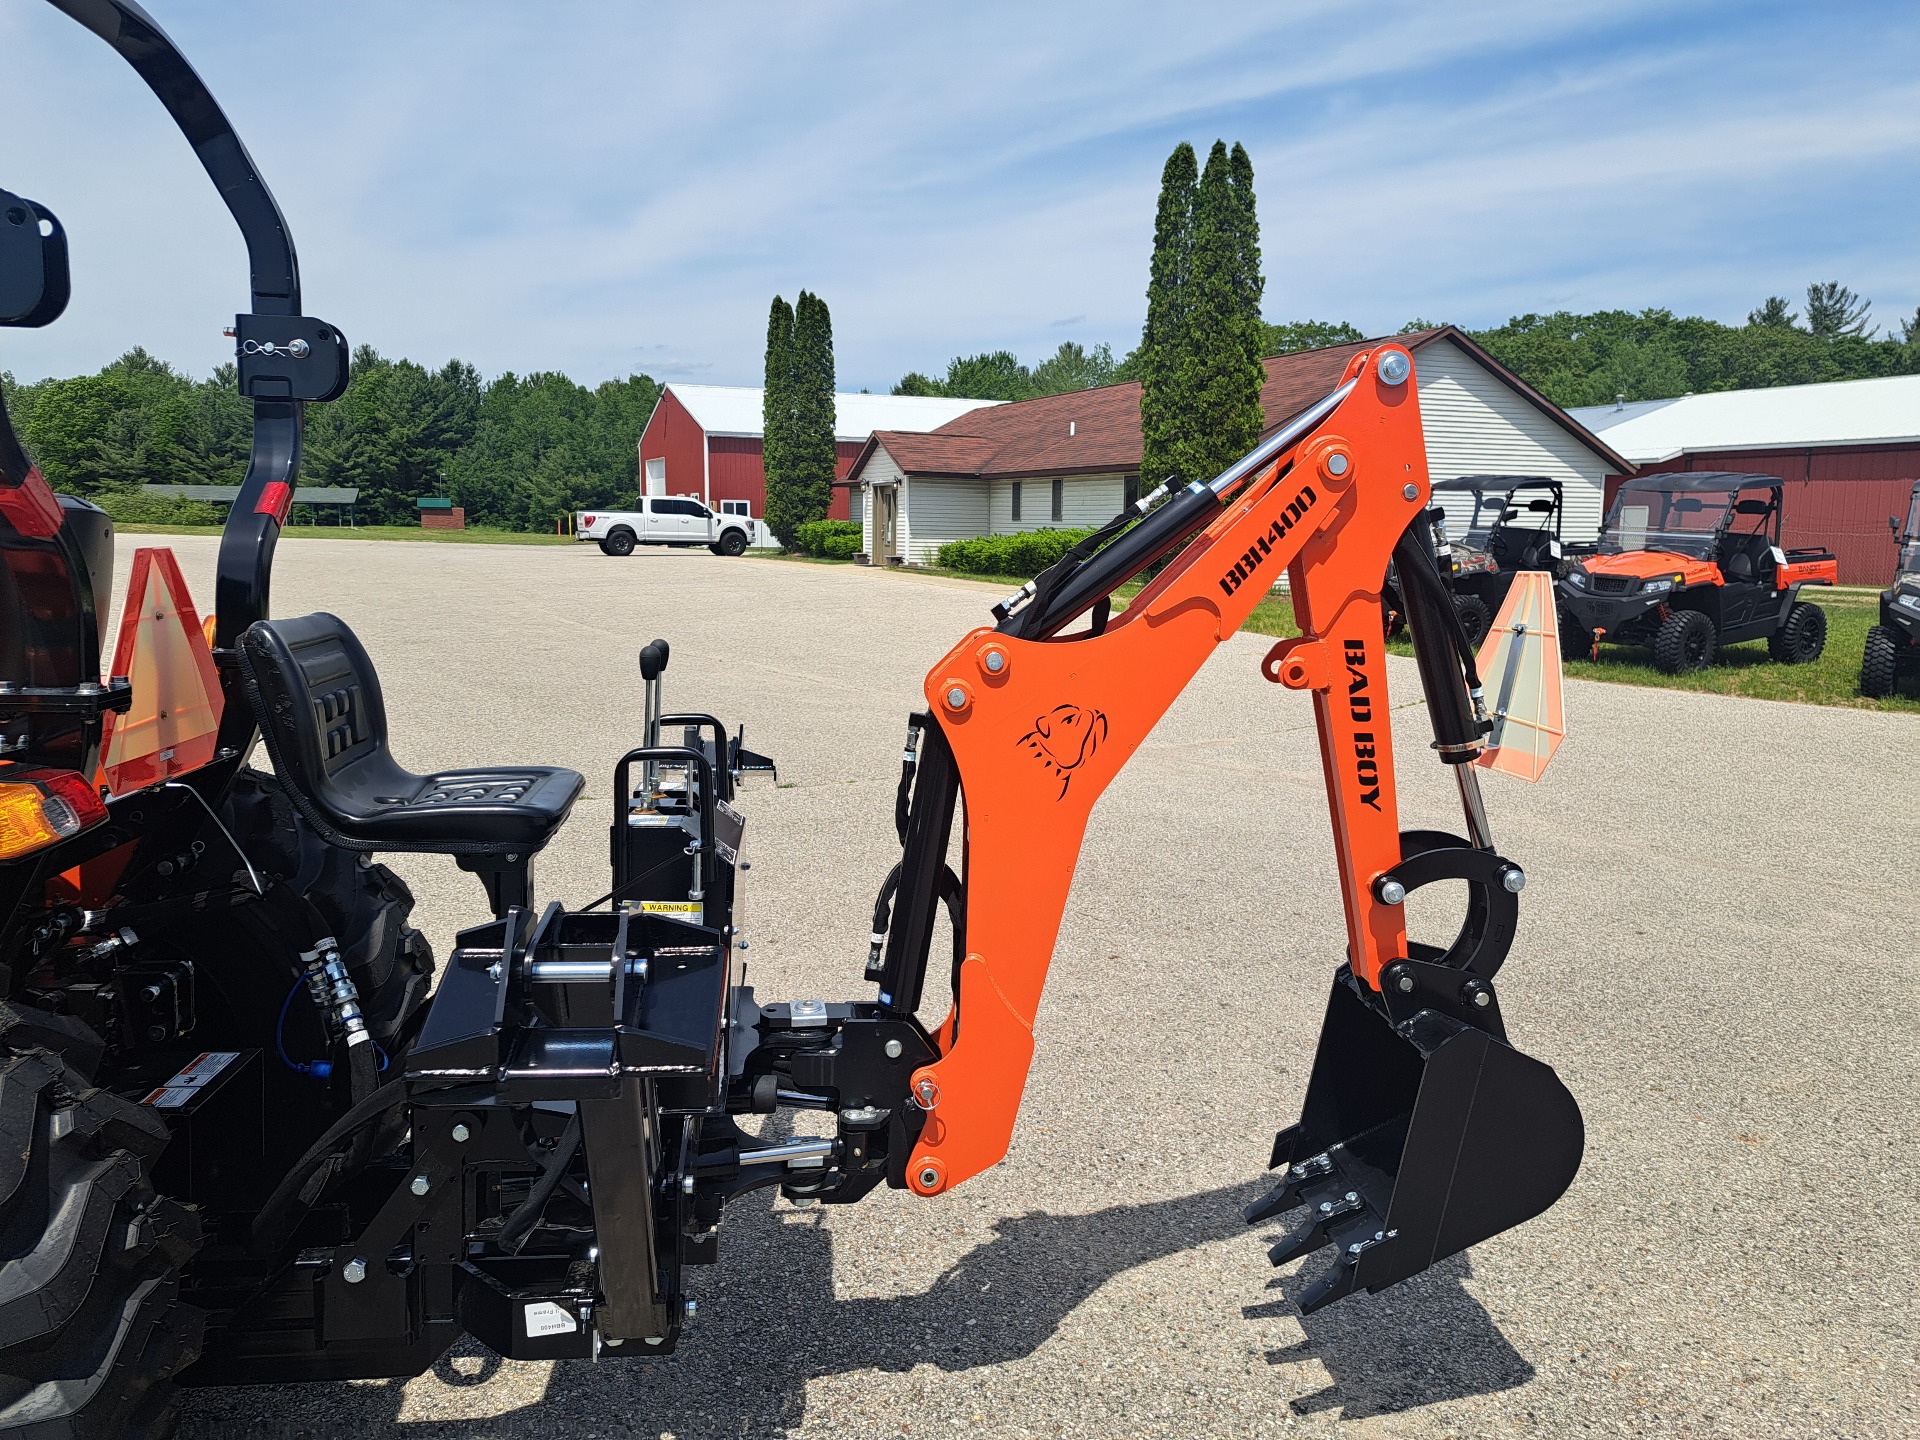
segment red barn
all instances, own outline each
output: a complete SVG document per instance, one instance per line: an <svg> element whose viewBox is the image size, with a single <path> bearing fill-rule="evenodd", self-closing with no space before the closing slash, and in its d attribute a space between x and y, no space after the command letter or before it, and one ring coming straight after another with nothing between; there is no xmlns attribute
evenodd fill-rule
<svg viewBox="0 0 1920 1440"><path fill-rule="evenodd" d="M1784 541L1789 545L1825 545L1838 556L1841 584L1884 586L1891 580L1897 555L1886 524L1888 516L1904 517L1913 483L1920 475L1920 375L1700 394L1673 399L1580 408L1569 413L1638 467L1637 473L1722 470L1771 475L1786 479ZM1612 474L1607 481L1608 504L1624 477Z"/></svg>
<svg viewBox="0 0 1920 1440"><path fill-rule="evenodd" d="M639 441L640 472L647 494L695 494L714 510L765 516L765 475L763 465L763 390L756 388L676 384L666 385ZM844 478L873 430L928 431L993 401L838 393L836 401L836 478ZM830 518L848 519L847 490L834 488Z"/></svg>

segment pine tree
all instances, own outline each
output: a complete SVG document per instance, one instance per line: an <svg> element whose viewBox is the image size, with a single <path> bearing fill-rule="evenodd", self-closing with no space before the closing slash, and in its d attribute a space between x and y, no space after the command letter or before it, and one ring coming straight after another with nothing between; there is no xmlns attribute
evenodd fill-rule
<svg viewBox="0 0 1920 1440"><path fill-rule="evenodd" d="M1173 446L1178 471L1187 479L1208 479L1253 446L1265 423L1259 397L1264 374L1258 358L1263 333L1258 320L1257 234L1251 235L1251 169L1247 169L1245 199L1239 192L1226 145L1216 141L1195 191L1192 252L1187 310L1190 342L1176 372L1176 383L1189 399L1191 422Z"/></svg>
<svg viewBox="0 0 1920 1440"><path fill-rule="evenodd" d="M1141 471L1143 487L1150 489L1180 469L1177 446L1191 424L1191 411L1181 387L1182 358L1190 347L1187 285L1192 256L1193 211L1197 164L1193 147L1182 141L1166 161L1156 216L1145 322L1140 345L1131 361L1142 386L1141 411L1143 449Z"/></svg>
<svg viewBox="0 0 1920 1440"><path fill-rule="evenodd" d="M775 295L770 307L764 370L762 459L765 482L767 522L772 527L776 510L784 514L788 508L788 496L792 482L791 444L793 355L795 339L795 313L782 297Z"/></svg>
<svg viewBox="0 0 1920 1440"><path fill-rule="evenodd" d="M1837 282L1821 282L1810 285L1807 292L1806 315L1809 331L1817 338L1831 340L1843 337L1871 338L1877 329L1867 324L1871 303Z"/></svg>
<svg viewBox="0 0 1920 1440"><path fill-rule="evenodd" d="M836 470L835 421L835 375L830 314L825 301L803 290L796 302L788 397L792 424L786 437L789 484L778 512L769 493L767 522L784 545L791 543L793 531L800 525L828 517Z"/></svg>
<svg viewBox="0 0 1920 1440"><path fill-rule="evenodd" d="M1263 315L1264 278L1262 273L1259 226L1251 160L1243 146L1236 142L1230 153L1230 188L1235 204L1236 238L1236 267L1234 280L1239 322L1250 360L1257 365L1264 355L1266 332Z"/></svg>

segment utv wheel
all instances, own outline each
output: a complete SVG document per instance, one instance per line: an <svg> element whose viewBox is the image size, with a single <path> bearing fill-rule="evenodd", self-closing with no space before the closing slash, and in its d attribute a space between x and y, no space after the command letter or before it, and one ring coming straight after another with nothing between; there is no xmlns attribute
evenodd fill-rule
<svg viewBox="0 0 1920 1440"><path fill-rule="evenodd" d="M632 530L621 528L612 532L601 544L602 551L610 556L623 557L633 554L636 544L636 540Z"/></svg>
<svg viewBox="0 0 1920 1440"><path fill-rule="evenodd" d="M1867 633L1861 668L1860 693L1868 698L1884 698L1894 694L1897 687L1902 645L1898 634L1888 627L1875 625Z"/></svg>
<svg viewBox="0 0 1920 1440"><path fill-rule="evenodd" d="M1824 651L1827 627L1825 612L1819 605L1797 601L1791 608L1783 625L1769 640L1769 654L1777 661L1790 664L1806 664L1817 660Z"/></svg>
<svg viewBox="0 0 1920 1440"><path fill-rule="evenodd" d="M167 1126L153 1110L95 1088L59 1054L38 1047L0 1057L0 1433L64 1440L161 1440L174 1430L172 1378L199 1355L205 1315L179 1302L179 1271L203 1244L198 1212L154 1193L148 1169L168 1143ZM31 1015L23 1008L0 1006L8 1019Z"/></svg>
<svg viewBox="0 0 1920 1440"><path fill-rule="evenodd" d="M745 533L737 529L729 529L723 533L713 547L714 553L727 557L738 557L748 548Z"/></svg>
<svg viewBox="0 0 1920 1440"><path fill-rule="evenodd" d="M1586 660L1592 657L1594 645L1594 635L1563 608L1558 611L1558 623L1562 660Z"/></svg>
<svg viewBox="0 0 1920 1440"><path fill-rule="evenodd" d="M1477 649L1486 636L1491 625L1491 615L1485 602L1476 595L1454 595L1453 607L1471 646Z"/></svg>
<svg viewBox="0 0 1920 1440"><path fill-rule="evenodd" d="M1680 674L1703 668L1712 663L1717 647L1717 632L1713 620L1700 611L1682 610L1672 613L1657 632L1654 643L1654 658L1657 669L1669 674Z"/></svg>

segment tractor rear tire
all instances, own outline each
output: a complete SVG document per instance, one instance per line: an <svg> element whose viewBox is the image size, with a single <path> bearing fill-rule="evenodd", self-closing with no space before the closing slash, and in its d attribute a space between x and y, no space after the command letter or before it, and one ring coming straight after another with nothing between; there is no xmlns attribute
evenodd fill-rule
<svg viewBox="0 0 1920 1440"><path fill-rule="evenodd" d="M163 1440L175 1427L172 1378L199 1356L205 1312L179 1302L180 1269L202 1246L199 1212L154 1193L148 1168L168 1143L168 1127L153 1110L91 1086L80 1068L49 1048L14 1048L38 1020L28 1009L0 1004L0 1027L14 1043L0 1059L0 1433L50 1440Z"/></svg>
<svg viewBox="0 0 1920 1440"><path fill-rule="evenodd" d="M362 1014L371 1036L392 1061L403 1056L421 1022L436 965L429 940L408 923L415 901L402 878L369 856L337 849L323 841L297 812L277 776L249 769L237 776L227 805L227 825L254 863L294 885L307 898L338 943L359 996Z"/></svg>
<svg viewBox="0 0 1920 1440"><path fill-rule="evenodd" d="M1453 598L1453 607L1471 647L1477 650L1487 634L1491 624L1491 615L1486 602L1476 595L1468 594L1456 594Z"/></svg>
<svg viewBox="0 0 1920 1440"><path fill-rule="evenodd" d="M600 543L603 553L616 557L625 557L632 554L636 546L636 539L632 531L623 527L614 531Z"/></svg>
<svg viewBox="0 0 1920 1440"><path fill-rule="evenodd" d="M1898 683L1902 645L1900 636L1889 627L1875 625L1868 630L1862 659L1860 689L1862 696L1870 698L1884 698L1895 695Z"/></svg>
<svg viewBox="0 0 1920 1440"><path fill-rule="evenodd" d="M1667 674L1681 674L1710 666L1717 650L1717 629L1711 617L1699 611L1681 610L1672 613L1657 632L1653 646L1655 667Z"/></svg>
<svg viewBox="0 0 1920 1440"><path fill-rule="evenodd" d="M1769 652L1774 660L1789 664L1807 664L1819 659L1824 650L1827 628L1825 612L1820 606L1805 602L1795 602L1791 607L1784 623L1768 641Z"/></svg>

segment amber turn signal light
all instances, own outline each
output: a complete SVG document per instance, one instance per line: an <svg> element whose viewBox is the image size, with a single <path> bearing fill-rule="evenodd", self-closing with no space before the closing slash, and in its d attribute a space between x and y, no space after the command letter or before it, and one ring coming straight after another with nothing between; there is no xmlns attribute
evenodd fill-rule
<svg viewBox="0 0 1920 1440"><path fill-rule="evenodd" d="M107 811L95 789L80 775L74 772L0 765L0 861L12 860L62 841L106 819Z"/></svg>

